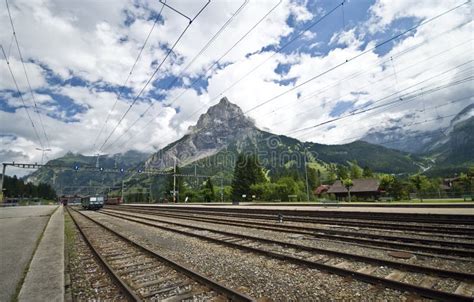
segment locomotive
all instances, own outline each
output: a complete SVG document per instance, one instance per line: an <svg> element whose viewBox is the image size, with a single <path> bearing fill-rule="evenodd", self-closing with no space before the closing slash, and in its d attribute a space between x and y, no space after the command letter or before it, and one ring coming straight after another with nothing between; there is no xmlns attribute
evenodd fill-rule
<svg viewBox="0 0 474 302"><path fill-rule="evenodd" d="M105 197L101 195L96 195L92 196L82 197L81 200L82 208L88 210L97 210L103 207L104 205Z"/></svg>

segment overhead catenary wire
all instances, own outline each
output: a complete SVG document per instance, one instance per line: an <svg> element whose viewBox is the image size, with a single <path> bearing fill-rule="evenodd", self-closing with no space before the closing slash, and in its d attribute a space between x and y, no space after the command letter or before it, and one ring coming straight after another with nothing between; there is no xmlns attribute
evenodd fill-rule
<svg viewBox="0 0 474 302"><path fill-rule="evenodd" d="M340 63L318 74L293 87L288 89L283 92L264 101L259 103L255 106L233 117L235 118L241 115L244 115L273 101L288 93L297 89L341 67L371 52L376 49L402 37L418 28L436 20L458 9L471 2L471 0L465 2L443 12L437 15L423 21L395 35L356 55L352 57L347 59ZM145 127L146 127L153 121L151 120Z"/></svg>
<svg viewBox="0 0 474 302"><path fill-rule="evenodd" d="M368 49L356 55L351 57L340 63L316 75L289 89L258 104L243 112L243 114L247 114L252 111L261 107L279 98L284 95L301 87L337 69L338 68L358 59L359 58L388 43L395 40L420 27L440 18L445 15L471 2L471 0L468 1L441 13L433 17L423 21L414 26L413 26L390 38L383 41Z"/></svg>
<svg viewBox="0 0 474 302"><path fill-rule="evenodd" d="M367 70L360 70L342 79L335 81L331 84L329 84L310 93L300 98L295 99L299 102L296 104L285 104L270 111L264 114L264 116L275 113L277 111L292 106L299 105L303 102L309 99L338 85L363 74L367 73L380 67L380 66L391 61L384 59L385 60L380 59L381 63L377 63L375 67ZM447 30L436 35L436 36L426 39L399 52L400 53L393 54L393 56L398 58L412 51L416 50L429 42L432 42L443 37L443 35L450 33L457 29L461 28L466 25L472 22L472 20L467 21ZM416 65L426 60L427 59L419 60L414 64L412 66ZM451 48L457 47L460 45L456 45ZM307 112L307 109L304 110ZM463 44L468 42L464 42Z"/></svg>
<svg viewBox="0 0 474 302"><path fill-rule="evenodd" d="M416 117L415 113L420 113L427 112L456 103L465 101L474 97L470 96L465 96L467 97L462 97L439 105L433 106L420 110L415 110L412 112L413 116L413 120L409 123L404 125L404 127L414 126L422 124L426 122L437 120L437 118L433 119L427 119L418 121L414 119ZM367 129L370 131L362 135L354 136L346 138L337 142L337 144L342 144L361 139L367 135L371 134L370 130L371 131L378 131L388 127L386 126L377 128L376 126L374 129L374 125L369 125L363 128L359 127L357 129ZM453 115L448 115L451 116L457 115L457 113ZM380 126L380 124L375 125ZM406 115L405 117L409 118Z"/></svg>
<svg viewBox="0 0 474 302"><path fill-rule="evenodd" d="M411 64L406 67L399 70L399 72L403 72L411 69L418 66L420 64L450 52L454 49L469 43L472 43L472 39L461 43L443 50L429 57L417 61L413 64ZM339 81L337 81L334 83L326 86L321 89L317 90L302 98L298 99L298 105L301 105L301 103L308 99L316 96L323 92L328 91L329 89L338 85ZM362 90L367 87L373 86L375 84L383 81L394 76L393 74L389 74L389 75L368 83L364 86L358 87L358 90ZM333 100L324 102L324 106L335 103L340 100L352 94L349 91L346 95L333 99ZM310 107L296 113L296 116L302 115L320 106L320 104L315 104L315 106ZM281 109L290 107L292 104L288 105L288 104L279 107L260 116L266 116L272 114ZM271 125L280 124L286 121L290 120L294 118L294 116L286 119L280 119L276 122ZM351 75L350 75L343 80L350 78L354 78L354 75L358 76L362 73L360 72L359 71ZM367 71L363 71L362 74L370 71L380 66L376 65L378 66ZM383 64L390 61L388 60L379 64ZM425 43L426 41L422 42Z"/></svg>
<svg viewBox="0 0 474 302"><path fill-rule="evenodd" d="M438 86L424 92L425 93L420 93L413 95L407 94L403 95L403 99L397 98L390 102L371 107L355 112L324 121L311 126L297 129L289 132L286 135L294 134L295 133L314 129L319 127L325 125L344 119L375 110L383 107L392 105L396 103L407 102L412 99L421 96L419 95L427 94L431 93L470 81L474 78L473 76L469 76L460 80L454 81L448 84Z"/></svg>
<svg viewBox="0 0 474 302"><path fill-rule="evenodd" d="M10 61L8 59L4 49L2 45L0 45L1 50L4 57L10 74L14 83L17 92L22 103L28 118L34 131L34 133L41 147L41 148L45 148L42 141L40 137L34 122L32 119L25 101L23 97L23 95L20 90L17 82L13 72L10 65Z"/></svg>
<svg viewBox="0 0 474 302"><path fill-rule="evenodd" d="M151 82L161 67L172 52L189 28L193 22L202 12L209 4L210 0L200 9L200 10L194 17L193 19L190 19L187 25L176 40L172 46L168 51L165 56L165 57L154 71L140 91L135 97L125 112L121 117L116 125L104 141L99 149L99 153L101 151L110 139L117 129L118 127L125 118L137 101L142 94Z"/></svg>
<svg viewBox="0 0 474 302"><path fill-rule="evenodd" d="M163 4L149 31L145 40L139 51L137 56L125 80L121 86L120 86L118 94L111 109L109 110L106 118L104 123L98 133L94 141L93 148L94 149L108 122L112 113L114 110L118 102L121 97L125 87L130 79L137 64L146 46L151 35L155 28L158 21L160 20L164 6Z"/></svg>
<svg viewBox="0 0 474 302"><path fill-rule="evenodd" d="M5 0L7 10L12 30L13 37L19 56L28 87L31 95L34 106L35 111L38 117L43 134L46 142L47 148L50 148L50 144L49 139L46 132L42 118L37 105L35 94L32 88L29 78L28 74L18 40L17 34L15 28L9 5L8 0ZM40 142L43 152L46 150L44 145ZM6 54L5 56L6 60L7 58Z"/></svg>
<svg viewBox="0 0 474 302"><path fill-rule="evenodd" d="M245 7L248 3L248 0L245 0L239 7L211 38L201 49L190 61L180 72L177 76L175 76L173 81L167 86L166 90L171 89L173 86L184 74L192 65L196 61L198 57L202 55L209 47L224 31L231 23L235 18ZM135 121L131 123L131 124L126 130L106 147L110 148L126 134L148 113L148 111L152 109L157 102L151 102L149 106L145 110L145 111L140 114ZM169 107L172 103L168 104Z"/></svg>
<svg viewBox="0 0 474 302"><path fill-rule="evenodd" d="M279 53L284 50L294 42L298 40L301 37L309 30L318 24L331 15L340 7L344 4L345 0L340 3L340 4L336 6L319 18L314 22L307 26L302 30L294 37L276 50L273 53L260 63L246 73L236 81L222 91L205 104L189 115L185 119L191 118L200 111L208 104L218 99L234 87L239 83L250 75L266 63L272 58Z"/></svg>
<svg viewBox="0 0 474 302"><path fill-rule="evenodd" d="M233 49L242 41L260 24L283 2L281 0L274 6L262 17L244 34L228 49L212 64L209 66L205 72L206 73L213 68L218 65L221 60ZM159 115L154 115L141 129L147 128L155 119ZM172 104L180 98L184 94L182 93L174 98L168 105ZM192 82L190 86L192 86L197 82L198 78ZM117 142L121 138L117 138L109 147ZM125 131L128 132L131 128L131 127ZM143 117L143 113L139 118Z"/></svg>
<svg viewBox="0 0 474 302"><path fill-rule="evenodd" d="M272 54L259 64L253 68L235 82L230 86L229 86L209 101L208 103L217 99L227 91L231 89L245 78L247 77L260 67L271 59L271 58L285 49L290 45L301 37L304 33L318 24L337 10L345 1L345 0L332 9L314 22L307 26L302 30L294 37L272 53ZM218 65L219 62L246 37L274 10L276 9L281 2L281 1L276 5L268 12L253 26L236 42L217 60L210 66L206 69L205 74L213 68ZM141 129L147 128L154 120L158 115L156 115L145 124ZM183 91L183 92L173 99L170 104L174 103L177 100L187 91ZM200 107L199 109L191 114L187 118L191 117L205 107ZM192 87L200 78L196 78L188 87Z"/></svg>
<svg viewBox="0 0 474 302"><path fill-rule="evenodd" d="M417 139L420 137L424 137L433 136L437 135L435 133L429 134L423 133L422 133L415 135L406 137L401 139L397 139L387 140L375 143L378 145L381 145L385 147L388 145L398 142L410 140ZM458 114L451 114L449 115L443 116L439 116L433 119L432 119L421 121L415 124L424 124L449 118L456 116ZM366 137L366 135L362 135L364 136L360 136L356 139L353 141L357 141L362 139ZM446 129L439 130L443 133Z"/></svg>
<svg viewBox="0 0 474 302"><path fill-rule="evenodd" d="M368 49L361 53L348 59L341 63L319 74L294 87L289 89L282 93L251 108L242 114L245 114L262 106L280 97L285 94L298 88L342 66L374 50L375 49L380 47L405 35L410 32L435 20L440 18L445 15L465 5L471 1L468 1L441 13L431 18L427 19L408 29L380 43L369 49ZM154 120L150 120L145 126L141 128L140 132Z"/></svg>

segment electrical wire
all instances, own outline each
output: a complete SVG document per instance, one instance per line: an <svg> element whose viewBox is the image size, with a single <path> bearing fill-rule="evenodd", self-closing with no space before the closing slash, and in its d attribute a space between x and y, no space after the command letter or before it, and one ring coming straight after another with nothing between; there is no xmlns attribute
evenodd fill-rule
<svg viewBox="0 0 474 302"><path fill-rule="evenodd" d="M119 90L119 92L115 101L112 107L108 112L107 116L104 123L101 128L96 137L94 141L93 148L94 149L109 120L111 115L115 108L118 102L122 95L123 91L127 84L141 56L143 51L146 46L151 35L154 29L162 14L163 8L164 8L164 4L163 4L152 26L149 31L147 36L141 48L140 49L138 54L125 80L121 86Z"/></svg>
<svg viewBox="0 0 474 302"><path fill-rule="evenodd" d="M467 82L473 79L473 76L470 76L463 79L456 81L454 81L448 84L435 87L420 94L414 95L407 94L403 95L402 99L397 98L393 101L368 108L335 118L321 122L317 124L311 126L298 129L289 132L285 135L288 135L300 132L314 129L319 127L325 125L344 119L368 112L394 104L402 102L406 102L421 95L428 94L457 85Z"/></svg>
<svg viewBox="0 0 474 302"><path fill-rule="evenodd" d="M34 105L35 111L37 115L47 144L47 148L50 148L50 144L49 139L46 133L43 121L37 105L35 94L33 91L26 68L21 50L19 44L11 13L8 2L8 0L5 0L6 5L9 18L16 47L18 51L19 57L22 64L23 70L29 90L31 94L33 103ZM45 147L40 140L41 147L44 153ZM5 57L7 59L6 54Z"/></svg>
<svg viewBox="0 0 474 302"><path fill-rule="evenodd" d="M185 28L168 51L165 57L158 66L147 81L140 91L133 100L129 107L127 109L111 132L107 137L99 149L99 153L101 151L110 139L115 132L118 127L135 104L153 79L161 67L169 56L173 51L176 46L182 38L193 22L202 12L206 8L210 2L210 0L208 1L195 16L194 18L189 20L189 22Z"/></svg>
<svg viewBox="0 0 474 302"><path fill-rule="evenodd" d="M287 90L269 99L257 104L257 105L243 112L243 114L247 114L252 111L261 107L277 99L286 94L299 88L304 85L308 84L316 79L333 71L340 67L349 63L365 55L382 46L403 36L412 31L437 19L471 2L471 0L463 3L440 14L421 22L418 24L372 47L332 67L327 70L320 73Z"/></svg>
<svg viewBox="0 0 474 302"><path fill-rule="evenodd" d="M399 73L409 70L419 65L439 56L450 52L456 48L472 42L472 39L451 47L435 54L429 57L424 58L423 60L419 60L414 63L409 65L405 68L400 69ZM320 94L321 93L327 91L331 88L337 86L340 81L338 81L333 84L328 85L323 88L311 93L311 94L300 99L297 105L301 105L301 103L308 99ZM307 107L303 110L297 113L293 117L281 120L281 119L271 125L280 124L284 122L292 119L296 116L306 114L310 111L320 106L320 104L315 104L317 105L311 107ZM367 87L373 87L374 84L379 83L385 80L394 76L392 73L375 81L358 88L359 92ZM344 98L353 95L349 92L343 96L333 100L325 102L324 106L335 103ZM274 114L276 111L293 106L291 105L284 105L260 116L266 116L270 114ZM367 71L363 71L362 73L366 73L378 68L380 65L376 65L378 66ZM351 75L343 80L347 80L349 78L355 78ZM362 72L357 72L353 74L358 76ZM390 61L390 59L386 61L379 64L385 63ZM392 87L391 83L389 87ZM383 91L385 89L380 89ZM425 43L426 41L422 42Z"/></svg>
<svg viewBox="0 0 474 302"><path fill-rule="evenodd" d="M204 108L210 103L218 99L228 91L234 87L244 79L246 78L266 63L272 58L279 53L285 49L302 36L309 30L321 22L336 11L340 7L344 4L345 0L338 5L333 8L328 12L314 22L309 25L302 30L294 37L282 46L275 51L269 56L264 60L256 66L250 70L236 81L226 88L195 111L186 117L185 116L185 120L192 117ZM185 92L180 95L179 97Z"/></svg>
<svg viewBox="0 0 474 302"><path fill-rule="evenodd" d="M282 0L280 0L276 5L271 8L268 12L243 35L225 52L219 58L219 59L214 62L211 66L207 68L206 73L210 70L215 66L219 66L217 64L233 49L243 40L264 20L282 3ZM156 118L161 113L159 112L158 114L154 116L143 126L139 132L143 131L143 129L147 128ZM180 98L183 94L184 93L182 93L172 100L169 104L170 105L172 104ZM191 83L191 87L195 83L196 83L198 79L195 80L195 81ZM114 145L118 140L118 139L113 142ZM140 117L144 116L142 114Z"/></svg>
<svg viewBox="0 0 474 302"><path fill-rule="evenodd" d="M36 127L32 119L22 93L21 93L17 82L13 72L11 68L10 63L8 59L4 49L2 45L0 45L3 55L7 64L7 66L15 86L18 94L21 100L26 113L29 120L34 131L36 137L41 146L42 149L44 149L44 146L38 132Z"/></svg>
<svg viewBox="0 0 474 302"><path fill-rule="evenodd" d="M198 57L202 55L208 48L230 24L234 19L243 9L248 3L248 0L245 0L242 4L232 15L225 23L211 38L201 49L193 58L180 72L177 76L175 76L173 81L167 86L166 90L170 89L183 75L188 68L191 67ZM111 143L106 147L110 148L136 125L148 112L148 111L152 109L156 103L152 102L146 109L143 113L141 113L137 119L119 136ZM172 103L168 104L171 105Z"/></svg>

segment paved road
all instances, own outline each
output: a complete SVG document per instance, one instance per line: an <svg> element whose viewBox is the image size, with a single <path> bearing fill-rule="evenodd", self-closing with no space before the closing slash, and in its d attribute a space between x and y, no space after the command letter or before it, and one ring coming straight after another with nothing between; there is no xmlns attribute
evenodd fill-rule
<svg viewBox="0 0 474 302"><path fill-rule="evenodd" d="M40 235L49 219L49 215L53 212L56 206L29 206L23 207L0 208L0 301L9 301L15 293L17 285L21 278L26 267L32 256L37 241Z"/></svg>

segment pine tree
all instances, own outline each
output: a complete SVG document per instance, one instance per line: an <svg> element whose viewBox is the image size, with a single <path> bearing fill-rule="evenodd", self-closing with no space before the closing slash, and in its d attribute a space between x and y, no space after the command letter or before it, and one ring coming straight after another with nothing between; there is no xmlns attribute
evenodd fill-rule
<svg viewBox="0 0 474 302"><path fill-rule="evenodd" d="M211 178L208 178L205 184L204 189L204 198L206 202L210 202L214 200L215 198L215 193L214 188L212 183Z"/></svg>
<svg viewBox="0 0 474 302"><path fill-rule="evenodd" d="M252 155L250 156L246 156L242 154L239 154L234 170L232 185L232 196L233 200L242 200L242 195L246 195L250 199L251 191L251 186L255 184L260 183L265 181L265 176L256 156Z"/></svg>

